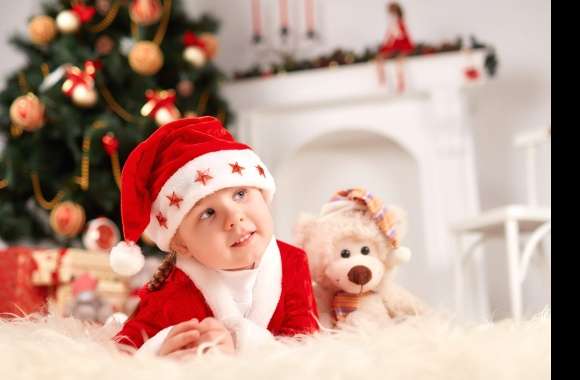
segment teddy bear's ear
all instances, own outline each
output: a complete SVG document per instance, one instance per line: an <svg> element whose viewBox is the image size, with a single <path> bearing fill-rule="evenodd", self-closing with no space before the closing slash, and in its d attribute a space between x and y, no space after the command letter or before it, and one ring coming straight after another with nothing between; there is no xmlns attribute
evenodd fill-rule
<svg viewBox="0 0 580 380"><path fill-rule="evenodd" d="M308 237L308 231L312 231L312 227L316 221L316 216L309 214L305 213L301 213L298 218L298 220L294 228L294 242L298 247L304 248L306 241Z"/></svg>
<svg viewBox="0 0 580 380"><path fill-rule="evenodd" d="M395 222L395 226L399 240L403 240L407 233L408 229L408 221L407 212L402 208L396 205L389 205L385 208L387 208L388 212L394 215Z"/></svg>

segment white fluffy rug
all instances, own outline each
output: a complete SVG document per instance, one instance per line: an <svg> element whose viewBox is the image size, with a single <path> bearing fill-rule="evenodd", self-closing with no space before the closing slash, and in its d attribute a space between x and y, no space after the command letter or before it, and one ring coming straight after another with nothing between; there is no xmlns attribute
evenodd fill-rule
<svg viewBox="0 0 580 380"><path fill-rule="evenodd" d="M49 316L35 319L0 320L0 378L8 380L29 379L116 379L188 379L294 379L302 380L311 379L444 379L448 380L505 379L550 379L550 339L551 319L549 310L532 319L518 324L508 320L492 324L467 325L455 323L447 318L439 316L415 318L396 325L364 324L350 331L326 332L305 339L301 342L289 341L281 345L261 348L235 356L212 353L181 362L160 358L136 358L118 352L109 339L114 335L116 328L83 325L80 321Z"/></svg>

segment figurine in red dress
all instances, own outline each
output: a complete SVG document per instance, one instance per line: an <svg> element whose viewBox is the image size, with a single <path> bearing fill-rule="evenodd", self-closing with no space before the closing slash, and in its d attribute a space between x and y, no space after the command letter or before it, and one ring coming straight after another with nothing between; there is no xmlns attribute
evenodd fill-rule
<svg viewBox="0 0 580 380"><path fill-rule="evenodd" d="M381 45L377 54L377 58L379 81L381 85L386 85L386 78L384 68L384 60L393 57L399 58L397 64L398 88L399 92L404 91L404 77L402 69L402 58L410 53L414 49L414 45L407 31L403 16L403 12L401 7L397 2L392 2L387 5L387 13L389 20L389 26L386 33L384 41Z"/></svg>

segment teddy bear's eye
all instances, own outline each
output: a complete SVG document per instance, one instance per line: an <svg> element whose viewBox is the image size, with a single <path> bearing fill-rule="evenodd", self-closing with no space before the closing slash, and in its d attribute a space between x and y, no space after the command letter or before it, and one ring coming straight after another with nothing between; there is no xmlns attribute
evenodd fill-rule
<svg viewBox="0 0 580 380"><path fill-rule="evenodd" d="M361 249L361 253L364 255L368 255L370 252L370 251L369 247L365 246L364 245Z"/></svg>
<svg viewBox="0 0 580 380"><path fill-rule="evenodd" d="M343 249L341 252L341 256L344 258L346 258L350 257L351 252L347 249Z"/></svg>

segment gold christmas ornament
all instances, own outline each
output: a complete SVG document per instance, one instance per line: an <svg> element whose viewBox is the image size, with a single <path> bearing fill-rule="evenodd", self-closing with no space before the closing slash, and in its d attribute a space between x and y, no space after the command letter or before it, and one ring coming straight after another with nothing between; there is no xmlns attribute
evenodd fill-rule
<svg viewBox="0 0 580 380"><path fill-rule="evenodd" d="M29 23L28 26L28 34L30 39L34 44L41 45L45 45L52 41L56 35L57 31L57 27L53 17L43 15L34 17Z"/></svg>
<svg viewBox="0 0 580 380"><path fill-rule="evenodd" d="M32 132L41 128L44 124L44 119L45 107L38 97L32 93L28 93L15 99L11 105L9 110L11 121L16 125L26 131Z"/></svg>
<svg viewBox="0 0 580 380"><path fill-rule="evenodd" d="M161 68L164 62L164 57L162 52L156 44L150 41L141 41L136 43L130 52L128 58L131 68L140 75L148 76L156 74Z"/></svg>
<svg viewBox="0 0 580 380"><path fill-rule="evenodd" d="M78 235L82 229L85 223L85 212L82 206L72 201L67 201L57 205L51 212L50 217L50 226L56 234L63 237L72 238Z"/></svg>

